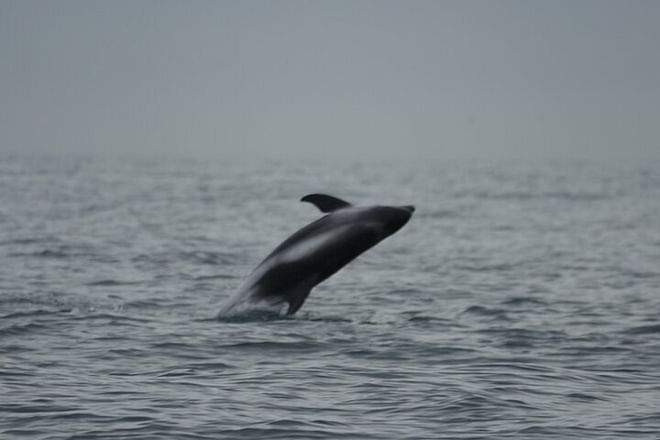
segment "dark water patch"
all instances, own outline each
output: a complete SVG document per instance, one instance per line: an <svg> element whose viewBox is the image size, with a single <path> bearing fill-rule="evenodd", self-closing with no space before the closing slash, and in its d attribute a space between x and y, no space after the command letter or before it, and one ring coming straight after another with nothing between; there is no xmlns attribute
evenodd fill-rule
<svg viewBox="0 0 660 440"><path fill-rule="evenodd" d="M567 372L561 369L555 368L545 365L539 363L535 363L523 358L511 358L506 361L496 360L485 358L482 362L478 362L471 365L465 365L461 367L462 370L467 371L485 371L491 373L498 371L529 372L543 374L553 376L561 374L566 374Z"/></svg>
<svg viewBox="0 0 660 440"><path fill-rule="evenodd" d="M649 325L638 326L627 329L623 331L623 333L633 335L639 335L660 334L660 324L653 324Z"/></svg>
<svg viewBox="0 0 660 440"><path fill-rule="evenodd" d="M510 321L512 320L508 315L505 309L494 308L478 305L472 305L464 310L460 315L473 315L478 316L489 317L497 320Z"/></svg>
<svg viewBox="0 0 660 440"><path fill-rule="evenodd" d="M62 250L50 249L47 249L40 251L33 254L32 255L43 258L49 258L58 259L67 258L71 256L70 254Z"/></svg>
<svg viewBox="0 0 660 440"><path fill-rule="evenodd" d="M450 345L443 345L435 343L430 343L422 344L417 342L406 346L399 346L395 349L403 359L407 359L422 364L426 363L437 364L439 359L446 361L450 359L463 359L470 358L476 354L480 350L473 348Z"/></svg>
<svg viewBox="0 0 660 440"><path fill-rule="evenodd" d="M548 305L547 301L535 297L523 296L517 296L505 299L502 303L503 305L512 306L524 306L529 305L544 306Z"/></svg>
<svg viewBox="0 0 660 440"><path fill-rule="evenodd" d="M651 414L641 414L631 415L625 418L625 423L635 426L639 426L643 427L656 426L660 433L660 415L655 411L651 410L647 412Z"/></svg>
<svg viewBox="0 0 660 440"><path fill-rule="evenodd" d="M9 354L14 355L23 354L35 351L35 347L30 347L21 342L15 343L7 343L7 341L3 341L3 342L0 346L0 354ZM2 369L0 366L0 376L2 373Z"/></svg>
<svg viewBox="0 0 660 440"><path fill-rule="evenodd" d="M408 322L418 325L428 327L446 326L447 327L458 326L458 324L453 320L446 318L439 317L435 316L429 316L419 314L421 315L415 315L408 318Z"/></svg>
<svg viewBox="0 0 660 440"><path fill-rule="evenodd" d="M650 386L654 387L658 391L658 373L648 373L648 370L642 366L635 368L628 368L622 367L619 363L615 366L611 366L594 363L580 366L580 381L587 383L592 383L605 386L614 384L619 385L634 385L642 388Z"/></svg>
<svg viewBox="0 0 660 440"><path fill-rule="evenodd" d="M579 401L587 402L602 401L609 401L606 398L592 394L583 393L577 392L573 392L566 394L567 398Z"/></svg>
<svg viewBox="0 0 660 440"><path fill-rule="evenodd" d="M547 386L554 382L566 381L571 382L582 382L582 376L576 374L571 370L550 368L526 359L510 359L493 361L487 358L475 363L474 359L479 359L476 351L474 357L467 361L463 359L460 363L452 365L445 374L466 378L474 382L485 382L490 384L489 390L493 391L498 387L521 387L525 389L541 384L545 384L543 388L534 392L546 395L553 394ZM503 394L510 394L510 390Z"/></svg>
<svg viewBox="0 0 660 440"><path fill-rule="evenodd" d="M219 324L217 323L221 322L226 322L216 316L213 317L192 318L190 321L194 323Z"/></svg>
<svg viewBox="0 0 660 440"><path fill-rule="evenodd" d="M37 244L49 244L61 242L61 240L56 237L48 236L44 236L42 237L29 237L10 239L4 240L0 240L0 246L10 246L14 245L23 246Z"/></svg>
<svg viewBox="0 0 660 440"><path fill-rule="evenodd" d="M32 368L30 369L24 369L13 366L11 368L7 368L0 365L0 377L7 379L18 378L18 379L22 385L23 381L36 376L37 374L37 370Z"/></svg>
<svg viewBox="0 0 660 440"><path fill-rule="evenodd" d="M412 316L407 320L410 322L422 322L424 323L429 322L433 322L435 321L447 323L447 322L451 322L451 320L445 318L441 318L433 316L415 315L416 316Z"/></svg>
<svg viewBox="0 0 660 440"><path fill-rule="evenodd" d="M198 250L196 251L184 251L178 253L178 259L185 261L189 261L195 264L219 266L224 265L230 265L235 261L235 256L231 254L214 251L202 251Z"/></svg>
<svg viewBox="0 0 660 440"><path fill-rule="evenodd" d="M149 344L148 348L143 348L148 352L167 358L176 359L182 365L188 365L192 362L203 362L209 358L218 347L211 344L206 345L201 343L190 343L169 341ZM153 374L159 374L163 371L158 371Z"/></svg>
<svg viewBox="0 0 660 440"><path fill-rule="evenodd" d="M629 353L631 347L618 345L614 345L610 343L609 345L602 344L594 345L581 345L577 346L569 344L562 345L558 356L564 356L577 357L583 360L588 357L595 358L605 356L609 357L613 355Z"/></svg>
<svg viewBox="0 0 660 440"><path fill-rule="evenodd" d="M123 304L123 307L127 309L129 308L136 309L149 309L162 306L162 302L156 299L147 299L143 300L136 300L128 301Z"/></svg>
<svg viewBox="0 0 660 440"><path fill-rule="evenodd" d="M42 333L49 330L50 326L35 322L22 322L18 323L10 324L6 326L0 327L0 336L24 336L29 334L33 334Z"/></svg>
<svg viewBox="0 0 660 440"><path fill-rule="evenodd" d="M58 309L45 309L23 310L16 311L0 316L0 320L8 319L27 318L40 317L45 316L61 314L66 314L71 312L71 308L62 308Z"/></svg>
<svg viewBox="0 0 660 440"><path fill-rule="evenodd" d="M23 251L10 253L9 256L16 258L21 258L34 257L38 258L59 260L60 259L68 259L85 257L91 260L95 258L104 258L106 256L97 254L94 250L94 247L86 244L75 245L63 245L54 247L50 247L35 251Z"/></svg>
<svg viewBox="0 0 660 440"><path fill-rule="evenodd" d="M332 438L343 439L341 438L353 439L358 438L366 440L379 437L361 432L357 434L353 432L342 432L335 429L329 430L295 429L290 427L284 428L275 428L266 426L264 427L250 427L227 430L221 430L217 431L217 435L224 439L271 439L275 440L298 439L325 439Z"/></svg>
<svg viewBox="0 0 660 440"><path fill-rule="evenodd" d="M472 412L483 409L492 416L490 417L499 418L497 412L512 408L528 410L534 408L520 399L503 398L492 393L471 393L461 397L456 402L457 409ZM490 410L493 406L498 407L499 411L492 411Z"/></svg>
<svg viewBox="0 0 660 440"><path fill-rule="evenodd" d="M341 353L346 356L350 358L357 359L368 359L372 360L383 359L388 359L392 361L401 360L405 358L401 353L397 353L392 350L382 350L366 348L349 348L351 349L342 350Z"/></svg>
<svg viewBox="0 0 660 440"><path fill-rule="evenodd" d="M146 281L124 281L113 279L102 279L100 280L96 280L84 284L90 286L111 287L118 286L127 286L144 284Z"/></svg>
<svg viewBox="0 0 660 440"><path fill-rule="evenodd" d="M224 362L212 361L206 361L202 362L197 362L189 363L185 366L191 370L208 371L218 371L230 369L235 368L235 366Z"/></svg>
<svg viewBox="0 0 660 440"><path fill-rule="evenodd" d="M645 271L630 269L622 269L621 272L621 276L626 277L630 277L634 279L653 279L660 278L660 272L650 271Z"/></svg>
<svg viewBox="0 0 660 440"><path fill-rule="evenodd" d="M11 438L39 438L49 434L50 432L47 430L21 428L19 429L8 429L0 432L5 434Z"/></svg>
<svg viewBox="0 0 660 440"><path fill-rule="evenodd" d="M151 254L140 254L132 257L131 262L135 264L139 267L144 269L155 268L166 266L176 263L177 260L176 255L172 255L167 253L155 252Z"/></svg>
<svg viewBox="0 0 660 440"><path fill-rule="evenodd" d="M279 352L283 351L288 352L302 352L317 351L324 347L324 343L320 342L303 340L296 340L292 341L247 341L229 344L222 346L226 349L236 350L241 351L258 352L262 351L269 352L275 351Z"/></svg>
<svg viewBox="0 0 660 440"><path fill-rule="evenodd" d="M121 346L108 349L103 353L96 354L95 360L109 360L124 359L128 362L131 359L136 359L147 355L150 353L147 349L140 347L124 347ZM125 371L116 368L111 375L124 376L126 375Z"/></svg>
<svg viewBox="0 0 660 440"><path fill-rule="evenodd" d="M18 404L6 403L4 404L0 404L0 412L15 413L23 414L24 413L30 414L31 413L59 413L77 410L77 408L62 406L50 403L48 404L40 404L34 403Z"/></svg>

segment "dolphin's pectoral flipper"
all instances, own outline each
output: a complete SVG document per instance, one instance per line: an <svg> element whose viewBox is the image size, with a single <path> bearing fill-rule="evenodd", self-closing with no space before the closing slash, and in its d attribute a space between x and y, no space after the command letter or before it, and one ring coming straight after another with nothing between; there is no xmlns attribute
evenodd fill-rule
<svg viewBox="0 0 660 440"><path fill-rule="evenodd" d="M325 213L334 211L352 206L351 204L345 201L335 197L329 195L323 194L310 194L303 197L300 201L311 203L317 207L320 211Z"/></svg>
<svg viewBox="0 0 660 440"><path fill-rule="evenodd" d="M304 285L297 288L295 292L290 296L289 300L289 306L286 314L291 315L297 312L303 304L311 291L313 285Z"/></svg>

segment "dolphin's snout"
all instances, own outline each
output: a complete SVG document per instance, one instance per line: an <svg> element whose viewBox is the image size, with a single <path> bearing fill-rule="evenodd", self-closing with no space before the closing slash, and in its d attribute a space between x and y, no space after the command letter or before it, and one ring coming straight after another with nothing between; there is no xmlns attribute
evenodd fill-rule
<svg viewBox="0 0 660 440"><path fill-rule="evenodd" d="M413 205L405 205L400 207L406 210L411 214L415 212L415 206Z"/></svg>

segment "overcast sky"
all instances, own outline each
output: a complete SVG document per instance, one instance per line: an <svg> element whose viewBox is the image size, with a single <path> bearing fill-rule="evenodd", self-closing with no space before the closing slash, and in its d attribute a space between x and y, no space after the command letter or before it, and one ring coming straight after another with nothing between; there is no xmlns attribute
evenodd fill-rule
<svg viewBox="0 0 660 440"><path fill-rule="evenodd" d="M318 1L163 1L65 1L0 0L0 151L94 152L98 151L185 152L220 155L253 154L308 156L320 155L437 157L442 155L553 151L646 153L660 151L660 0L439 1Z"/></svg>

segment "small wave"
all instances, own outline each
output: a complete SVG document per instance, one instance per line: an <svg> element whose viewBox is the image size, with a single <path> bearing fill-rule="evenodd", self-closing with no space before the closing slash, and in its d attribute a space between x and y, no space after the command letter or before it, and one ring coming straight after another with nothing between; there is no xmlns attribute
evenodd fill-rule
<svg viewBox="0 0 660 440"><path fill-rule="evenodd" d="M113 261L106 257L100 256L95 253L86 247L76 246L66 246L62 245L57 247L50 247L36 251L21 251L8 253L8 256L15 258L33 257L47 259L65 259L79 257L86 257L92 260L105 261Z"/></svg>
<svg viewBox="0 0 660 440"><path fill-rule="evenodd" d="M419 323L432 323L432 322L449 324L452 321L445 318L435 317L436 316L420 315L416 315L411 317L407 320L410 322Z"/></svg>
<svg viewBox="0 0 660 440"><path fill-rule="evenodd" d="M183 252L179 252L178 255L179 258L186 261L190 261L197 264L206 265L210 265L231 264L232 261L230 257L217 252L196 250L196 251Z"/></svg>
<svg viewBox="0 0 660 440"><path fill-rule="evenodd" d="M174 352L178 350L183 350L187 349L191 347L191 345L187 343L181 342L163 341L165 342L161 342L153 343L150 347L161 349L169 350L170 352Z"/></svg>
<svg viewBox="0 0 660 440"><path fill-rule="evenodd" d="M32 255L37 257L59 259L68 258L70 255L65 252L61 250L46 249L41 251L40 251L33 254Z"/></svg>
<svg viewBox="0 0 660 440"><path fill-rule="evenodd" d="M507 316L507 311L502 309L492 308L487 307L478 305L473 305L464 310L462 314L474 315L490 317L493 317L498 319L510 321L512 319Z"/></svg>
<svg viewBox="0 0 660 440"><path fill-rule="evenodd" d="M22 335L35 332L41 331L47 328L47 327L41 324L32 322L26 323L12 324L8 326L0 328L0 336L11 336Z"/></svg>
<svg viewBox="0 0 660 440"><path fill-rule="evenodd" d="M373 436L364 432L359 433L354 431L350 425L337 420L324 419L304 420L296 418L284 418L271 421L253 424L241 428L221 431L217 434L223 434L222 439L227 435L232 435L228 438L257 438L280 439L302 439L331 438L335 439L348 438L352 439L356 438L367 439L381 437Z"/></svg>
<svg viewBox="0 0 660 440"><path fill-rule="evenodd" d="M244 323L266 321L272 321L286 319L291 319L285 315L283 315L278 311L259 309L253 309L225 316L221 315L217 317L217 321L228 323Z"/></svg>
<svg viewBox="0 0 660 440"><path fill-rule="evenodd" d="M224 430L217 432L224 438L230 438L241 439L245 438L264 439L270 439L274 440L281 439L304 439L351 438L361 438L365 439L370 438L377 438L375 437L366 437L363 435L357 436L354 434L347 434L343 435L335 431L299 429L295 430L289 427L285 428L267 428L248 427L239 429Z"/></svg>
<svg viewBox="0 0 660 440"><path fill-rule="evenodd" d="M146 300L142 299L144 300L135 300L126 302L123 306L125 308L133 308L137 309L150 308L158 307L161 303L157 300Z"/></svg>
<svg viewBox="0 0 660 440"><path fill-rule="evenodd" d="M105 312L99 313L93 313L77 315L74 315L69 319L77 321L83 321L106 320L111 324L118 323L124 323L128 324L133 323L147 323L151 321L147 318L131 316L120 314L116 314Z"/></svg>
<svg viewBox="0 0 660 440"><path fill-rule="evenodd" d="M629 269L622 271L622 275L636 279L651 279L660 277L660 273L656 272L649 271L635 270Z"/></svg>
<svg viewBox="0 0 660 440"><path fill-rule="evenodd" d="M539 330L524 328L494 328L482 329L476 331L487 336L498 346L513 350L533 348L539 346L546 346L549 344L555 345L560 344L566 339L566 335L560 331Z"/></svg>
<svg viewBox="0 0 660 440"><path fill-rule="evenodd" d="M238 257L229 253L225 253L199 250L197 251L177 251L150 253L148 254L144 253L133 257L132 260L135 263L142 263L151 265L180 264L181 260L198 265L223 266L229 266L234 265Z"/></svg>
<svg viewBox="0 0 660 440"><path fill-rule="evenodd" d="M181 377L194 376L197 374L195 370L190 368L179 368L175 369L169 370L158 374L157 376L160 377Z"/></svg>
<svg viewBox="0 0 660 440"><path fill-rule="evenodd" d="M339 322L348 323L353 322L353 320L346 318L342 316L316 316L309 314L298 314L300 315L284 317L290 319L294 319L297 321L317 322L336 323L341 323Z"/></svg>
<svg viewBox="0 0 660 440"><path fill-rule="evenodd" d="M457 329L464 326L455 320L441 317L422 314L407 317L407 322L411 325L420 329L432 329L435 331L455 331L452 329Z"/></svg>
<svg viewBox="0 0 660 440"><path fill-rule="evenodd" d="M472 264L458 265L457 268L463 270L474 272L509 272L513 271L517 269L519 265L512 263L495 263L493 264Z"/></svg>

